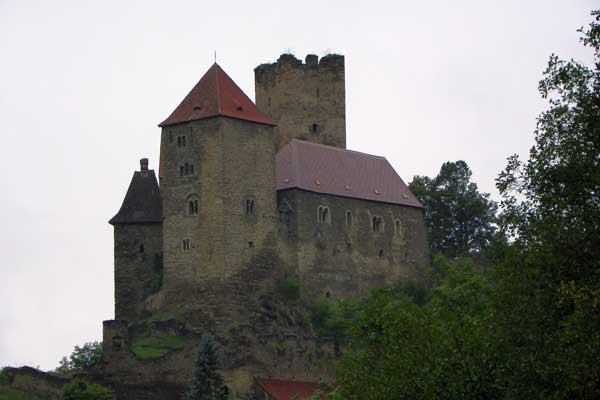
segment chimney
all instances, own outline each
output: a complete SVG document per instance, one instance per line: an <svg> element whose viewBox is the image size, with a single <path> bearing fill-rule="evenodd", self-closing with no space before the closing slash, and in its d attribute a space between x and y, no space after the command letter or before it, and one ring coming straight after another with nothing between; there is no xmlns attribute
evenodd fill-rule
<svg viewBox="0 0 600 400"><path fill-rule="evenodd" d="M142 158L140 161L141 175L143 176L147 176L148 174L148 162L149 164L148 158Z"/></svg>

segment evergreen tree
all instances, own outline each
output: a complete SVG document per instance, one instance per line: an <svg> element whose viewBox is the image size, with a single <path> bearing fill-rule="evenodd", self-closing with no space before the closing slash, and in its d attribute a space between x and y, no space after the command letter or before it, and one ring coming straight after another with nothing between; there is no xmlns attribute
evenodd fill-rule
<svg viewBox="0 0 600 400"><path fill-rule="evenodd" d="M227 389L224 384L222 376L218 373L219 363L218 347L212 336L208 335L203 335L199 344L196 361L194 366L193 375L186 397L187 400L227 400Z"/></svg>

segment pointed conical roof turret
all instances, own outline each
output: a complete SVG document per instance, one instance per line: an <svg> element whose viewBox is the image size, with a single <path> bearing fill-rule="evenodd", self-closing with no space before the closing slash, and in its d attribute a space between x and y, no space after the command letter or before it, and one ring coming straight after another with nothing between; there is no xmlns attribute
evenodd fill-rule
<svg viewBox="0 0 600 400"><path fill-rule="evenodd" d="M158 125L164 127L181 123L218 116L223 116L258 123L268 125L274 125L269 118L260 112L252 101L223 70L216 62L205 74L167 119Z"/></svg>
<svg viewBox="0 0 600 400"><path fill-rule="evenodd" d="M135 171L121 207L117 214L108 222L112 225L126 224L157 223L162 222L162 204L160 191L154 171L148 169L148 159L144 158L140 160L141 167L140 171Z"/></svg>

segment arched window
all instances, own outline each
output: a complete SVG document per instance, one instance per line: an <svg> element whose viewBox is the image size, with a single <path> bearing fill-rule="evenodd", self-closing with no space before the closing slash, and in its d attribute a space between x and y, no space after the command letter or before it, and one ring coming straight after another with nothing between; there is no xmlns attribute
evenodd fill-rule
<svg viewBox="0 0 600 400"><path fill-rule="evenodd" d="M187 215L191 216L196 215L198 214L199 206L199 201L197 198L193 197L188 200L187 205Z"/></svg>
<svg viewBox="0 0 600 400"><path fill-rule="evenodd" d="M346 213L346 225L348 226L352 226L353 221L352 220L352 212L349 210L347 210Z"/></svg>
<svg viewBox="0 0 600 400"><path fill-rule="evenodd" d="M187 162L179 165L179 176L183 176L194 175L194 164Z"/></svg>
<svg viewBox="0 0 600 400"><path fill-rule="evenodd" d="M373 216L372 221L372 226L373 232L377 233L379 232L383 232L383 228L384 228L383 224L383 220L381 217L377 216Z"/></svg>
<svg viewBox="0 0 600 400"><path fill-rule="evenodd" d="M321 223L330 223L331 221L330 212L329 207L325 206L319 206L318 209L318 222Z"/></svg>
<svg viewBox="0 0 600 400"><path fill-rule="evenodd" d="M401 223L400 219L396 218L394 224L395 230L395 234L401 236Z"/></svg>

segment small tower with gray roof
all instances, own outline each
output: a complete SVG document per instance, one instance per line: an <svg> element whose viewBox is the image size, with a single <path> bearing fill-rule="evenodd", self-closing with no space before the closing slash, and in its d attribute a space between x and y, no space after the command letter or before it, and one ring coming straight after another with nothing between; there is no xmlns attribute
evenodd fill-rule
<svg viewBox="0 0 600 400"><path fill-rule="evenodd" d="M143 316L144 300L160 288L162 281L162 256L163 248L162 215L162 204L160 191L154 170L148 169L148 158L140 159L140 171L135 171L119 212L109 222L114 228L114 276L115 298L115 320L136 320Z"/></svg>

